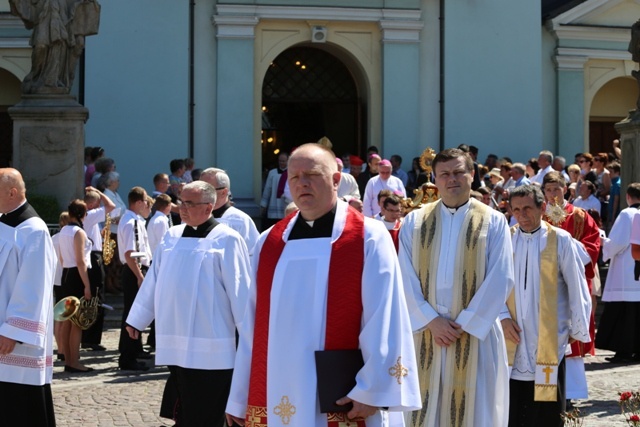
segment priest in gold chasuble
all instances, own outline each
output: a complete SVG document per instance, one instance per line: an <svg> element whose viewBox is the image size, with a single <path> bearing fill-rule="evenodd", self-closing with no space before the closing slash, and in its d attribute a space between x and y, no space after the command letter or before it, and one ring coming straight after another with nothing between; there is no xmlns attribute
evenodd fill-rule
<svg viewBox="0 0 640 427"><path fill-rule="evenodd" d="M406 217L400 233L399 259L416 348L423 408L406 415L407 426L448 426L500 427L508 424L508 366L503 332L498 317L513 286L513 256L510 236L505 216L469 197L473 178L473 163L468 155L457 149L447 149L438 154L432 163L441 200L414 211Z"/></svg>

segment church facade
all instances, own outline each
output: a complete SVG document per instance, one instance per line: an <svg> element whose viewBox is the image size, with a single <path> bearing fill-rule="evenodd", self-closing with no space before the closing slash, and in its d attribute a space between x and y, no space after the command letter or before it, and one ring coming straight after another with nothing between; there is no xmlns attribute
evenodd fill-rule
<svg viewBox="0 0 640 427"><path fill-rule="evenodd" d="M193 2L169 0L103 1L100 34L86 39L86 51L74 92L91 113L86 126L86 145L104 147L108 156L116 159L123 190L138 184L150 189L154 173L167 172L170 159L194 157L197 167L217 166L229 171L234 196L240 207L254 207L260 195L263 171L273 166L278 153L323 136L331 138L337 155L347 152L362 156L369 145L376 145L385 157L400 153L406 170L427 145L437 150L463 143L479 146L481 162L489 152L523 161L548 148L572 161L574 154L583 151L610 151L614 123L624 118L638 96L637 84L630 75L635 66L627 50L631 26L640 15L640 6L635 0L529 1L494 0L490 2L437 0L204 0ZM6 109L19 101L20 83L30 69L29 33L18 19L9 14L8 0L0 0L0 162L10 162L10 121Z"/></svg>

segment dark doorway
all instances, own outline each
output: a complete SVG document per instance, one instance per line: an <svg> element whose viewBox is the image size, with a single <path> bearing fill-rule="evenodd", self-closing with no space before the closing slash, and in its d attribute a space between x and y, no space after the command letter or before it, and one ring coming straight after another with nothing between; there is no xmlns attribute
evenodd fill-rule
<svg viewBox="0 0 640 427"><path fill-rule="evenodd" d="M0 167L9 167L12 163L12 145L13 125L12 120L7 112L7 108L0 106Z"/></svg>
<svg viewBox="0 0 640 427"><path fill-rule="evenodd" d="M593 154L602 152L607 153L613 152L613 145L612 143L614 139L619 139L619 135L614 126L620 120L614 121L590 121L589 126L589 152Z"/></svg>
<svg viewBox="0 0 640 427"><path fill-rule="evenodd" d="M264 168L269 169L277 165L277 153L284 151L289 152L295 147L307 142L314 142L325 136L331 140L334 152L338 155L348 152L357 154L366 148L366 138L365 107L359 95L356 83L351 73L342 61L324 50L307 46L290 48L276 58L268 69L263 82L262 99L262 155Z"/></svg>

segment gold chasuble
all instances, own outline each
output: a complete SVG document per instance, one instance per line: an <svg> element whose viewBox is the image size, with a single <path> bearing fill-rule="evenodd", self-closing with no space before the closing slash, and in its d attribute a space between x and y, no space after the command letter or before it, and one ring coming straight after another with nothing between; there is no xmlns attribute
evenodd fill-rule
<svg viewBox="0 0 640 427"><path fill-rule="evenodd" d="M557 234L553 226L545 222L547 230L547 243L540 256L540 290L538 326L539 333L538 337L534 395L534 401L557 401L558 345L558 293L557 288L558 266ZM515 293L514 288L507 299L507 306L512 320L517 321L517 311ZM513 366L517 344L507 339L506 342L509 366ZM517 225L511 228L512 235L517 231Z"/></svg>
<svg viewBox="0 0 640 427"><path fill-rule="evenodd" d="M447 348L445 360L443 360L441 348L436 345L430 330L426 329L415 339L419 350L420 391L423 403L423 410L414 412L411 421L412 427L435 426L436 416L440 408L439 426L444 427L472 427L475 401L478 354L478 339L463 331L460 339ZM491 214L491 209L474 199L470 199L469 210L464 219L458 242L448 242L457 245L453 291L453 306L451 310L451 319L455 320L461 311L467 307L484 279L485 273L486 243ZM413 256L412 263L420 281L425 299L432 307L436 307L436 279L438 262L442 242L441 211L440 201L426 205L420 210L413 233ZM444 363L444 374L442 382L440 377ZM438 398L441 393L442 401L439 405Z"/></svg>

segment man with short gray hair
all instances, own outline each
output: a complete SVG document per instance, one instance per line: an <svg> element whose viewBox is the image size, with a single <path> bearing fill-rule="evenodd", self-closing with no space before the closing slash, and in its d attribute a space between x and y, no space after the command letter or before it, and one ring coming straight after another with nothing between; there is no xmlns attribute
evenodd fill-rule
<svg viewBox="0 0 640 427"><path fill-rule="evenodd" d="M530 181L537 184L541 186L545 175L550 172L554 170L552 166L554 158L552 153L548 150L544 150L539 153L538 162L540 169L536 175L532 177L530 177Z"/></svg>
<svg viewBox="0 0 640 427"><path fill-rule="evenodd" d="M181 192L180 212L183 223L168 230L162 240L127 318L127 331L132 339L137 339L140 333L155 319L156 325L156 364L169 366L178 396L174 417L178 424L188 426L222 426L235 359L236 341L235 332L243 318L250 282L249 257L246 245L238 233L214 219L212 213L216 200L216 190L206 182L196 181L184 186Z"/></svg>
<svg viewBox="0 0 640 427"><path fill-rule="evenodd" d="M565 353L570 341L590 342L591 338L589 332L591 301L582 263L575 242L569 233L542 221L546 206L545 199L541 189L535 185L524 185L511 191L509 201L511 209L518 222L518 226L512 229L515 284L500 315L511 369L510 378L509 426L563 426L561 415L566 410Z"/></svg>
<svg viewBox="0 0 640 427"><path fill-rule="evenodd" d="M230 179L228 175L224 170L212 167L204 170L199 179L213 186L216 192L217 200L213 209L213 217L221 223L225 224L239 233L246 243L250 255L253 255L253 248L259 237L259 233L251 217L242 211L232 206L229 199L230 191Z"/></svg>

